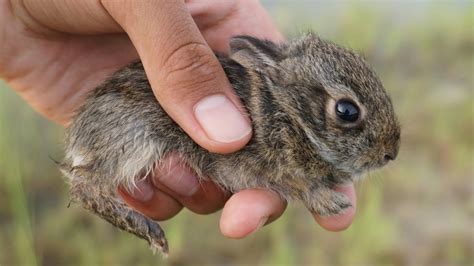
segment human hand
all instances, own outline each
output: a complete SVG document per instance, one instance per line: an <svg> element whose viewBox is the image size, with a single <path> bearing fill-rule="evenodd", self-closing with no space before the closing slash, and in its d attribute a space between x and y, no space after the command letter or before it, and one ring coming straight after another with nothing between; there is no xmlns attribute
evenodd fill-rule
<svg viewBox="0 0 474 266"><path fill-rule="evenodd" d="M87 93L98 85L108 76L134 59L140 57L157 99L170 116L201 146L211 151L225 153L235 151L244 146L251 137L250 124L211 49L226 53L229 36L248 34L278 42L283 40L263 8L255 0L215 1L170 1L162 0L142 2L130 1L113 1L11 0L0 0L0 76L38 112L63 125L68 125L75 109L81 105ZM120 190L121 195L127 203L147 215L158 220L169 219L185 207L197 213L211 213L225 206L221 218L221 231L227 236L237 238L243 237L282 215L286 205L275 193L256 189L242 191L230 197L210 182L199 183L193 173L176 166L157 171L157 175L143 181L132 195ZM322 218L315 216L319 224L329 230L342 230L351 223L355 212L355 199L353 186L340 189L352 199L354 207L338 217ZM201 104L214 105L212 95L225 95L227 100L220 106L213 107L219 111L199 113Z"/></svg>

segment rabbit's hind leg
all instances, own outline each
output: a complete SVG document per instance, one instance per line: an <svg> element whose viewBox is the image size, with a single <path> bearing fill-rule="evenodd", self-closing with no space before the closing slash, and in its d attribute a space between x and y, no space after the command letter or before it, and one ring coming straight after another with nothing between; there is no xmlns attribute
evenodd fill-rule
<svg viewBox="0 0 474 266"><path fill-rule="evenodd" d="M133 234L143 239L147 240L152 250L154 251L158 249L166 256L168 253L168 244L163 230L158 223L129 207L115 195L111 195L103 192L92 186L88 186L88 183L83 180L76 182L79 180L73 180L70 191L72 202L80 202L83 207L84 208L99 216L113 225L123 230Z"/></svg>

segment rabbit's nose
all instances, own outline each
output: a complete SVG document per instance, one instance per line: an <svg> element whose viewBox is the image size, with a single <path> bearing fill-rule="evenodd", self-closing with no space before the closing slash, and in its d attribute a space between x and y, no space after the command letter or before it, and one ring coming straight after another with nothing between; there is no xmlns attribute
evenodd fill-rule
<svg viewBox="0 0 474 266"><path fill-rule="evenodd" d="M392 153L388 153L384 155L384 160L387 161L394 160L396 157L397 156L392 154Z"/></svg>
<svg viewBox="0 0 474 266"><path fill-rule="evenodd" d="M383 160L386 162L393 160L395 160L398 154L398 147L399 147L398 143L391 145L385 149L383 156Z"/></svg>
<svg viewBox="0 0 474 266"><path fill-rule="evenodd" d="M396 130L395 134L391 134L390 138L388 138L384 144L384 145L383 151L381 155L383 163L387 163L392 160L395 160L398 154L400 143L400 129Z"/></svg>

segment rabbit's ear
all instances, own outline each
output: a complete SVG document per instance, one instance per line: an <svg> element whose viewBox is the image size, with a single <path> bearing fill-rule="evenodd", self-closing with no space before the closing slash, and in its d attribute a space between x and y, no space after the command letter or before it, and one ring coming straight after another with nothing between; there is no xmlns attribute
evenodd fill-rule
<svg viewBox="0 0 474 266"><path fill-rule="evenodd" d="M277 62L281 60L280 47L276 44L272 42L264 40L260 40L253 37L247 36L238 36L232 38L230 42L230 58L240 63L245 66L249 66L249 65L260 68L271 67L275 66Z"/></svg>

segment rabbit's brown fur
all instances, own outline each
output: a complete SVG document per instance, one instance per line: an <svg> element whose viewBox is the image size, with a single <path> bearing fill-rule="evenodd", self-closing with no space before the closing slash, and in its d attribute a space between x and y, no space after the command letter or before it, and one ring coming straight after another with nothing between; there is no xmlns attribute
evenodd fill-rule
<svg viewBox="0 0 474 266"><path fill-rule="evenodd" d="M159 225L125 205L116 193L118 185L132 188L136 180L145 176L159 165L164 157L169 155L178 156L186 166L194 170L200 178L212 180L224 188L234 192L247 188L265 188L275 191L285 200L296 199L301 201L312 211L322 215L338 214L351 205L345 195L331 190L334 186L352 181L364 171L382 166L397 155L400 136L400 129L390 100L377 76L361 57L348 50L321 39L312 33L301 38L282 45L243 36L232 39L230 56L219 59L230 81L251 117L254 136L242 150L229 154L212 154L199 146L163 111L152 92L141 63L137 62L119 71L93 92L79 111L68 131L66 157L61 169L70 178L72 198L115 225L149 241L152 246L167 250L166 240ZM345 123L335 113L335 103L341 99L351 100L359 109L360 117L356 123Z"/></svg>

